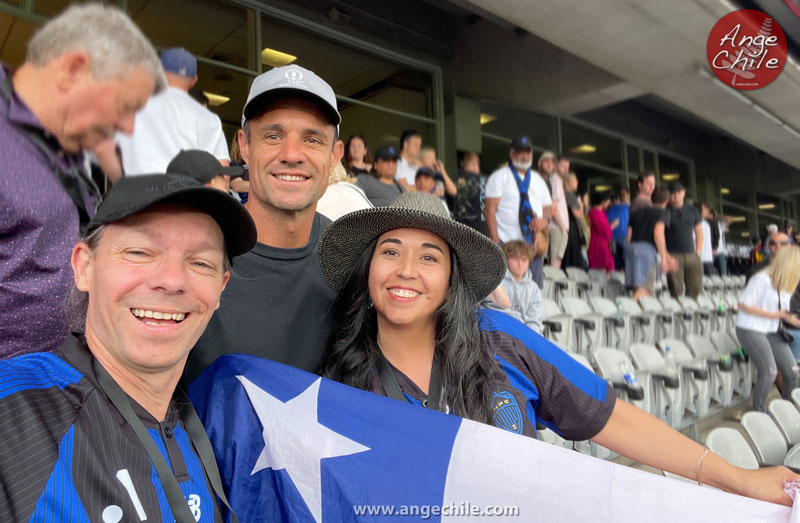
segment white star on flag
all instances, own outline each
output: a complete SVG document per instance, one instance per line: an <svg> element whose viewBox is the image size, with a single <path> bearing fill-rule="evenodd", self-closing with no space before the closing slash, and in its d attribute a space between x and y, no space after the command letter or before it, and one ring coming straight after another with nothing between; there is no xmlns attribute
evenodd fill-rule
<svg viewBox="0 0 800 523"><path fill-rule="evenodd" d="M319 423L317 419L318 396L321 380L320 377L299 395L284 403L248 380L243 375L236 376L243 386L263 428L264 449L257 459L251 475L263 469L286 470L317 523L322 520L321 477L321 459L344 456L367 451L372 449L339 434Z"/></svg>

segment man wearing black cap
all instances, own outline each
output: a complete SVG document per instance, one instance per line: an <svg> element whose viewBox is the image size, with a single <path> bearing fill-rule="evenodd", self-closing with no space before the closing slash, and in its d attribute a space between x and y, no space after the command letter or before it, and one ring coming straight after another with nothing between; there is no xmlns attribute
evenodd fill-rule
<svg viewBox="0 0 800 523"><path fill-rule="evenodd" d="M685 294L693 299L697 298L702 289L703 266L700 258L703 242L703 235L702 219L700 213L695 206L684 204L686 190L679 180L671 181L668 187L670 194L669 201L670 221L665 233L666 246L669 253L678 263L678 269L667 274L668 287L672 296L676 298Z"/></svg>
<svg viewBox="0 0 800 523"><path fill-rule="evenodd" d="M382 146L375 151L373 168L371 174L361 174L356 177L358 187L360 187L374 206L383 206L391 204L399 195L406 191L400 183L395 180L399 156L394 146Z"/></svg>
<svg viewBox="0 0 800 523"><path fill-rule="evenodd" d="M240 166L224 166L211 154L202 150L190 149L192 150L183 150L176 155L167 166L167 173L181 174L193 178L205 186L216 188L224 192L228 192L228 183L224 176L234 177L243 175L244 169Z"/></svg>
<svg viewBox="0 0 800 523"><path fill-rule="evenodd" d="M242 125L238 138L242 157L250 168L250 191L246 207L255 221L258 232L258 242L252 251L242 256L221 300L221 305L190 356L183 381L188 384L220 356L229 353L244 353L273 360L312 372L318 369L332 326L331 305L336 294L325 279L320 268L317 250L320 234L331 221L316 212L317 202L326 190L330 173L343 156L343 144L338 138L338 126L341 121L333 89L313 72L296 65L273 68L255 79L243 110Z"/></svg>
<svg viewBox="0 0 800 523"><path fill-rule="evenodd" d="M518 239L524 240L533 246L537 232L546 231L552 210L552 199L546 183L537 172L531 170L533 159L532 142L528 136L519 136L512 141L509 157L509 164L495 171L487 182L484 212L490 237L496 244ZM531 274L541 289L543 285L543 257L536 257L531 262Z"/></svg>
<svg viewBox="0 0 800 523"><path fill-rule="evenodd" d="M188 354L216 309L230 273L230 259L249 250L256 241L255 226L245 209L230 196L183 176L158 174L124 179L113 187L88 228L87 235L74 246L71 259L75 287L69 313L74 333L55 352L37 352L0 361L0 418L7 421L0 424L0 482L5 488L0 500L0 521L144 521L215 522L224 519L219 502L226 504L215 460L203 427L185 395L176 388Z"/></svg>

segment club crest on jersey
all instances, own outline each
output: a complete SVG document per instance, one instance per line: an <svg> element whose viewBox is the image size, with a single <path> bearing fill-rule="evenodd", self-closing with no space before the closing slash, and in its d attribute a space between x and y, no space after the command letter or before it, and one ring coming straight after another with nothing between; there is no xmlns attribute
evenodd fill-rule
<svg viewBox="0 0 800 523"><path fill-rule="evenodd" d="M523 418L521 410L514 396L509 391L502 391L500 392L493 392L493 424L498 427L517 434L522 434L523 430Z"/></svg>

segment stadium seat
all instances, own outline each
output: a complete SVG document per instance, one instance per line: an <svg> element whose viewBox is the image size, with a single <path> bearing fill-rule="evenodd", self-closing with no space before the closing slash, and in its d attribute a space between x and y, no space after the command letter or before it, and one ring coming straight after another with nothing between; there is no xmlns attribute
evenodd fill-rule
<svg viewBox="0 0 800 523"><path fill-rule="evenodd" d="M576 292L576 296L584 299L593 296L600 296L603 287L603 283L592 279L588 273L582 269L577 267L569 267L565 269L569 280L573 282Z"/></svg>
<svg viewBox="0 0 800 523"><path fill-rule="evenodd" d="M691 334L686 337L686 344L697 359L705 359L709 372L709 386L711 399L724 406L728 406L732 404L733 393L734 367L733 359L728 354L720 355L715 348L709 337L695 334Z"/></svg>
<svg viewBox="0 0 800 523"><path fill-rule="evenodd" d="M787 444L779 429L773 420L766 413L751 411L745 413L741 420L741 424L752 442L757 457L760 463L768 465L779 465L783 464L787 453Z"/></svg>
<svg viewBox="0 0 800 523"><path fill-rule="evenodd" d="M542 300L543 316L543 335L548 339L569 348L570 353L576 350L573 320L572 316L564 313L556 303L552 300L546 298Z"/></svg>
<svg viewBox="0 0 800 523"><path fill-rule="evenodd" d="M710 326L710 333L729 328L731 324L731 312L727 305L720 300L716 301L711 299L709 296L702 295L698 296L697 303L700 308L704 310L710 311L710 316L709 320Z"/></svg>
<svg viewBox="0 0 800 523"><path fill-rule="evenodd" d="M567 275L560 269L545 264L543 268L544 286L543 297L553 300L560 304L563 297L576 296L575 284L567 278Z"/></svg>
<svg viewBox="0 0 800 523"><path fill-rule="evenodd" d="M794 388L791 394L792 400L795 405L799 410L800 408L800 388Z"/></svg>
<svg viewBox="0 0 800 523"><path fill-rule="evenodd" d="M652 388L650 373L643 371L634 371L639 387L632 387L627 383L623 374L623 367L635 368L625 352L611 348L597 348L594 355L599 376L608 381L618 392L620 398L647 412L652 412L651 392Z"/></svg>
<svg viewBox="0 0 800 523"><path fill-rule="evenodd" d="M626 296L625 277L623 271L615 271L607 274L602 271L594 270L590 270L590 275L598 274L598 277L602 276L606 282L603 294L607 298L615 300L616 298Z"/></svg>
<svg viewBox="0 0 800 523"><path fill-rule="evenodd" d="M592 351L595 347L600 347L603 343L604 324L605 320L603 316L592 311L588 303L582 299L574 297L564 297L561 301L562 310L567 314L573 317L573 322L575 326L576 341L573 345L577 348L576 352L584 355L591 361L593 360Z"/></svg>
<svg viewBox="0 0 800 523"><path fill-rule="evenodd" d="M669 312L673 315L674 322L674 336L678 338L683 338L688 334L695 333L695 320L691 310L685 308L674 298L669 295L665 295L660 298L660 302L665 310Z"/></svg>
<svg viewBox="0 0 800 523"><path fill-rule="evenodd" d="M654 297L647 296L639 298L639 304L644 313L653 315L655 322L653 327L654 331L654 337L653 341L656 342L665 337L669 337L675 334L676 323L673 319L673 315L670 311L665 311L661 303Z"/></svg>
<svg viewBox="0 0 800 523"><path fill-rule="evenodd" d="M732 465L749 470L757 470L759 466L757 457L743 436L738 430L727 427L719 427L714 429L707 435L705 443L709 450L713 452Z"/></svg>
<svg viewBox="0 0 800 523"><path fill-rule="evenodd" d="M651 413L673 427L679 427L683 420L684 406L679 373L672 376L668 374L664 359L654 346L639 343L631 345L629 349L630 356L636 368L642 371L648 371L651 375L651 385L652 389L651 400Z"/></svg>
<svg viewBox="0 0 800 523"><path fill-rule="evenodd" d="M603 316L604 338L603 345L615 347L619 349L623 349L631 343L632 333L631 325L632 321L630 317L624 310L620 302L620 307L609 299L598 296L590 296L589 302L593 310Z"/></svg>
<svg viewBox="0 0 800 523"><path fill-rule="evenodd" d="M675 338L666 338L659 341L657 345L663 356L666 354L666 347L670 347L676 362L681 368L681 381L684 407L699 418L706 417L710 404L710 388L708 368L705 361L696 359L682 341Z"/></svg>
<svg viewBox="0 0 800 523"><path fill-rule="evenodd" d="M800 442L800 413L792 402L782 399L774 399L769 404L769 411L770 415L780 430L786 441L789 446L793 446Z"/></svg>
<svg viewBox="0 0 800 523"><path fill-rule="evenodd" d="M598 445L590 440L584 441L573 441L573 448L577 451L590 456L599 457L602 459L607 459L616 454L606 448ZM570 353L569 355L585 367L593 372L595 372L590 363L585 357L578 354Z"/></svg>
<svg viewBox="0 0 800 523"><path fill-rule="evenodd" d="M655 344L656 338L656 314L645 312L636 301L631 298L621 296L614 299L622 304L622 310L629 316L631 333L630 339L631 343L642 343Z"/></svg>
<svg viewBox="0 0 800 523"><path fill-rule="evenodd" d="M712 322L715 318L713 315L713 305L711 309L702 308L697 301L687 296L683 296L678 299L679 304L683 307L684 311L691 311L692 317L693 332L699 334L709 335L712 330L711 326Z"/></svg>
<svg viewBox="0 0 800 523"><path fill-rule="evenodd" d="M733 380L734 392L744 398L750 397L752 390L754 379L754 368L752 363L747 355L739 352L739 346L735 339L727 332L712 332L711 339L719 354L729 354L734 362L734 373Z"/></svg>

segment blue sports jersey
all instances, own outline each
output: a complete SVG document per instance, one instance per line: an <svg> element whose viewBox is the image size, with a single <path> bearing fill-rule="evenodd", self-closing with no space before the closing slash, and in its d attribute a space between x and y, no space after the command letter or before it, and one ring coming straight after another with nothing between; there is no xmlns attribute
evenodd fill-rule
<svg viewBox="0 0 800 523"><path fill-rule="evenodd" d="M0 497L0 521L97 522L170 522L174 519L159 479L144 448L105 394L97 385L92 366L92 356L81 340L71 335L56 353L32 353L0 361L0 471L0 483L4 495ZM203 468L180 421L177 408L171 404L166 420L160 423L131 399L135 411L172 468L196 521L208 523L222 521L217 499L207 482Z"/></svg>
<svg viewBox="0 0 800 523"><path fill-rule="evenodd" d="M610 385L543 337L512 317L500 311L481 309L478 313L482 347L492 355L496 364L489 376L493 386L493 424L506 430L535 437L537 423L549 428L564 438L577 441L590 439L602 430L611 414L616 400L616 393ZM420 405L428 397L416 384L396 368L391 367L407 400ZM373 368L368 375L368 390L382 395L386 395L377 372Z"/></svg>

